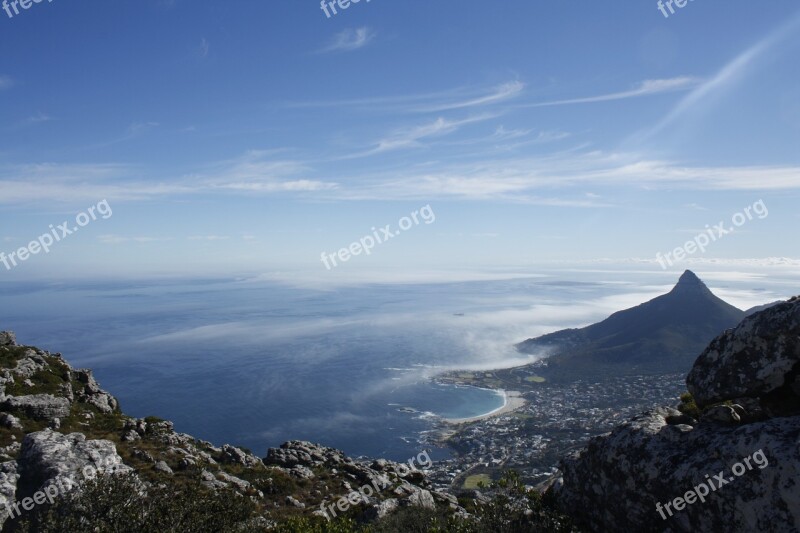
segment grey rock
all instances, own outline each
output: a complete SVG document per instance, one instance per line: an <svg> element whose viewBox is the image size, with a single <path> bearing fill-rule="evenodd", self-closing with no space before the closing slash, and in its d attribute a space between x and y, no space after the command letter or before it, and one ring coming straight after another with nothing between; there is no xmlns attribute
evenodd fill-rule
<svg viewBox="0 0 800 533"><path fill-rule="evenodd" d="M21 448L21 443L16 441L15 441L8 445L4 447L0 447L0 459L5 460L9 460L16 457L18 453Z"/></svg>
<svg viewBox="0 0 800 533"><path fill-rule="evenodd" d="M15 497L19 478L17 462L11 461L0 464L0 529L9 517L9 506L15 502Z"/></svg>
<svg viewBox="0 0 800 533"><path fill-rule="evenodd" d="M184 470L197 466L197 461L192 456L188 456L181 459L178 464L179 469Z"/></svg>
<svg viewBox="0 0 800 533"><path fill-rule="evenodd" d="M168 475L173 475L173 471L164 460L155 463L154 467L153 467L155 470Z"/></svg>
<svg viewBox="0 0 800 533"><path fill-rule="evenodd" d="M235 476L229 474L223 471L219 471L216 475L220 478L225 482L234 487L240 492L247 493L251 487L250 483Z"/></svg>
<svg viewBox="0 0 800 533"><path fill-rule="evenodd" d="M707 421L730 425L734 425L741 422L741 418L737 412L733 407L725 405L717 405L706 410L701 418L701 421Z"/></svg>
<svg viewBox="0 0 800 533"><path fill-rule="evenodd" d="M40 488L60 478L67 478L79 483L88 477L100 472L115 473L132 472L131 468L123 464L122 459L117 453L113 443L106 440L88 440L82 433L73 433L66 435L47 429L46 430L27 434L23 441L18 460L20 474L25 485L29 487Z"/></svg>
<svg viewBox="0 0 800 533"><path fill-rule="evenodd" d="M390 498L373 505L367 510L365 514L369 520L376 520L384 518L397 510L400 506L399 501L393 498Z"/></svg>
<svg viewBox="0 0 800 533"><path fill-rule="evenodd" d="M40 355L36 353L33 349L28 349L22 358L18 360L15 368L10 371L23 381L33 376L35 373L48 367L47 361Z"/></svg>
<svg viewBox="0 0 800 533"><path fill-rule="evenodd" d="M152 455L148 452L137 448L132 451L132 455L137 458L143 461L151 463L156 462Z"/></svg>
<svg viewBox="0 0 800 533"><path fill-rule="evenodd" d="M130 442L138 440L142 439L141 438L140 434L135 431L136 430L131 429L127 431L121 437L123 441Z"/></svg>
<svg viewBox="0 0 800 533"><path fill-rule="evenodd" d="M225 444L221 449L221 462L228 464L238 464L247 467L253 467L262 464L262 462L259 458L252 455L237 447Z"/></svg>
<svg viewBox="0 0 800 533"><path fill-rule="evenodd" d="M581 521L589 531L796 531L800 526L800 486L795 479L800 467L797 444L800 434L800 417L779 418L737 426L702 424L695 427L667 425L666 418L677 414L671 408L657 408L635 418L606 435L593 439L582 452L562 461L560 478L551 490L564 510ZM762 469L753 465L753 469L707 496L705 503L696 502L662 521L655 504L670 502L720 472L730 478L733 465L754 454L761 450L770 464Z"/></svg>
<svg viewBox="0 0 800 533"><path fill-rule="evenodd" d="M19 430L24 429L19 419L9 413L0 413L0 426L4 427L8 429L15 429Z"/></svg>
<svg viewBox="0 0 800 533"><path fill-rule="evenodd" d="M343 452L330 448L303 441L290 441L281 445L280 448L270 448L267 453L267 457L263 460L264 464L291 468L292 466L300 465L308 467L324 466L338 466L345 463L352 463L352 460L346 457Z"/></svg>
<svg viewBox="0 0 800 533"><path fill-rule="evenodd" d="M17 396L7 396L0 405L3 409L20 411L30 418L37 420L51 421L55 418L63 418L69 416L70 412L70 402L66 398L58 397L48 394L35 394L37 395Z"/></svg>
<svg viewBox="0 0 800 533"><path fill-rule="evenodd" d="M299 465L288 470L289 474L294 477L307 480L316 478L312 470L307 467Z"/></svg>
<svg viewBox="0 0 800 533"><path fill-rule="evenodd" d="M82 389L76 392L78 401L84 402L92 405L96 407L102 412L108 414L112 413L118 410L119 406L118 401L109 393L101 389L92 374L92 371L87 369L74 370L75 379L82 385Z"/></svg>
<svg viewBox="0 0 800 533"><path fill-rule="evenodd" d="M215 475L210 472L204 469L201 473L201 484L214 491L219 490L223 490L229 488L228 484L224 482L217 479Z"/></svg>
<svg viewBox="0 0 800 533"><path fill-rule="evenodd" d="M287 496L286 501L287 504L297 508L299 509L303 509L306 507L304 503L301 502L295 498L291 496Z"/></svg>
<svg viewBox="0 0 800 533"><path fill-rule="evenodd" d="M406 499L407 505L429 509L435 509L436 506L434 498L430 491L423 489L418 489Z"/></svg>
<svg viewBox="0 0 800 533"><path fill-rule="evenodd" d="M735 328L727 331L715 339L696 361L687 379L687 387L700 407L710 404L743 397L758 398L777 391L785 385L792 385L786 381L791 376L793 382L794 376L800 368L800 298L776 305L745 319Z"/></svg>
<svg viewBox="0 0 800 533"><path fill-rule="evenodd" d="M16 338L14 333L10 331L4 331L0 333L0 346L16 346Z"/></svg>

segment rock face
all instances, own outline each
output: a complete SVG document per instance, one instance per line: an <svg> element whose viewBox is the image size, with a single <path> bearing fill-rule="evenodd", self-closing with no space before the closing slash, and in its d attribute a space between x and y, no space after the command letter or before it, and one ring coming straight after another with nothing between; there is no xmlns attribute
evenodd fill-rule
<svg viewBox="0 0 800 533"><path fill-rule="evenodd" d="M57 418L62 418L69 415L71 406L69 400L63 397L58 397L48 394L39 394L35 395L15 396L7 396L0 407L13 411L18 411L35 420L40 420L51 421Z"/></svg>
<svg viewBox="0 0 800 533"><path fill-rule="evenodd" d="M0 464L0 526L6 521L9 515L9 509L7 505L14 503L17 487L17 483L20 477L17 471L19 467L15 461L10 461Z"/></svg>
<svg viewBox="0 0 800 533"><path fill-rule="evenodd" d="M593 439L585 450L561 462L561 474L550 489L560 505L591 531L727 531L800 531L800 411L794 408L800 398L796 382L796 366L798 362L800 299L794 299L745 319L738 327L719 336L698 359L686 382L700 406L730 400L732 405L709 406L697 422L673 408L656 408L622 425L609 434ZM770 405L778 393L786 406L778 417ZM698 493L707 492L700 502Z"/></svg>
<svg viewBox="0 0 800 533"><path fill-rule="evenodd" d="M758 313L747 318L734 329L728 331L713 341L697 360L687 379L688 388L699 406L743 397L758 398L777 393L783 387L792 387L794 396L800 396L800 307L800 300L795 299L769 308L766 312Z"/></svg>
<svg viewBox="0 0 800 533"><path fill-rule="evenodd" d="M132 470L123 464L122 458L118 455L114 444L106 440L87 440L82 433L73 433L66 435L48 429L43 431L28 434L23 441L17 463L21 477L20 483L35 491L59 478L69 478L78 482L93 475L90 470L84 471L85 467L90 467L96 471L124 472Z"/></svg>
<svg viewBox="0 0 800 533"><path fill-rule="evenodd" d="M270 448L263 463L280 468L290 475L298 479L309 479L314 477L312 469L316 468L333 469L344 472L351 481L340 489L331 493L333 499L325 503L332 504L339 498L358 493L359 488L367 486L376 488L375 495L367 497L359 495L358 505L362 506L363 516L368 519L380 518L401 507L418 507L432 509L436 507L436 500L445 503L453 510L462 510L457 504L457 500L448 494L428 490L429 485L422 471L410 468L405 465L381 459L366 464L357 462L338 450L302 441L290 441L277 448Z"/></svg>
<svg viewBox="0 0 800 533"><path fill-rule="evenodd" d="M0 333L0 346L16 346L16 339L14 333L5 331Z"/></svg>

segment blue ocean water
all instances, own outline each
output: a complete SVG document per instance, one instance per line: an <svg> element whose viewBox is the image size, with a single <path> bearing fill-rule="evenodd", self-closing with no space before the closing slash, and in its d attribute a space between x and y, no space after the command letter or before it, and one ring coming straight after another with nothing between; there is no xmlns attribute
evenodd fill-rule
<svg viewBox="0 0 800 533"><path fill-rule="evenodd" d="M631 275L590 273L496 281L407 285L375 285L324 290L292 287L276 283L226 279L154 282L0 283L0 329L14 329L20 342L62 353L76 367L91 367L102 386L118 397L126 413L136 416L155 415L175 421L176 429L219 444L226 442L248 447L259 455L289 439L310 440L338 448L352 455L369 455L404 460L420 452L420 434L431 429L436 416L459 418L484 414L502 405L503 398L491 390L437 385L429 377L447 368L470 367L494 368L531 360L514 352L512 344L534 335L593 322L618 309L644 301L668 289L672 278L651 275L649 283L630 283ZM773 293L754 294L746 281L731 289L762 303L773 299Z"/></svg>

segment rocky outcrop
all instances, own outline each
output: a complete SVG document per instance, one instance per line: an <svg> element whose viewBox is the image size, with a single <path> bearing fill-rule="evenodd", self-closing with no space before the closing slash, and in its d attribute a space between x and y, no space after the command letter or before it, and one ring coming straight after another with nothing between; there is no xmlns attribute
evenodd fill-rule
<svg viewBox="0 0 800 533"><path fill-rule="evenodd" d="M122 462L122 458L118 455L114 444L107 440L87 440L82 433L73 433L66 435L48 429L43 431L28 434L23 441L18 460L19 471L22 477L21 483L34 490L38 490L42 487L59 478L68 478L77 482L84 477L94 476L99 470L111 472L127 472L132 470ZM93 475L87 468L88 467L94 470Z"/></svg>
<svg viewBox="0 0 800 533"><path fill-rule="evenodd" d="M343 484L341 490L332 494L333 500L324 503L334 504L339 497L346 497L351 494L357 495L357 505L361 506L362 516L369 520L381 518L401 507L415 507L435 509L437 500L454 511L465 512L457 504L457 499L446 493L429 490L429 485L422 470L383 459L359 463L338 450L302 441L290 441L277 448L270 448L264 463L281 469L291 476L301 479L314 477L313 469L323 469L327 471L342 471L351 481ZM358 491L364 487L373 487L378 489L368 491L371 495L365 496Z"/></svg>
<svg viewBox="0 0 800 533"><path fill-rule="evenodd" d="M687 379L687 386L698 405L703 406L718 402L745 397L762 398L777 394L785 387L792 389L786 391L789 396L800 396L800 300L794 300L773 306L766 311L747 317L735 328L726 332L713 341L697 360Z"/></svg>
<svg viewBox="0 0 800 533"><path fill-rule="evenodd" d="M83 386L77 392L77 400L85 402L95 406L103 413L111 413L117 411L119 407L118 401L109 393L101 389L92 374L91 370L85 369L74 371L74 376L77 382Z"/></svg>
<svg viewBox="0 0 800 533"><path fill-rule="evenodd" d="M69 415L71 406L70 402L67 398L54 396L49 394L35 394L37 395L14 396L7 396L0 406L0 408L14 412L19 412L32 419L37 420L51 421L57 418L62 418Z"/></svg>
<svg viewBox="0 0 800 533"><path fill-rule="evenodd" d="M9 518L9 507L14 501L17 488L17 484L20 477L16 461L10 461L0 464L0 527Z"/></svg>
<svg viewBox="0 0 800 533"><path fill-rule="evenodd" d="M707 407L697 421L670 407L656 408L622 425L609 434L593 439L586 449L562 461L560 473L550 490L561 506L592 531L718 531L735 532L758 531L788 532L800 530L800 451L800 415L797 410L778 413L771 405L777 393L789 407L800 400L800 392L796 386L796 366L800 358L800 300L794 299L745 319L738 327L719 336L698 359L686 382L699 405ZM729 401L731 405L709 405Z"/></svg>
<svg viewBox="0 0 800 533"><path fill-rule="evenodd" d="M0 333L0 346L16 346L16 338L13 332L4 331Z"/></svg>

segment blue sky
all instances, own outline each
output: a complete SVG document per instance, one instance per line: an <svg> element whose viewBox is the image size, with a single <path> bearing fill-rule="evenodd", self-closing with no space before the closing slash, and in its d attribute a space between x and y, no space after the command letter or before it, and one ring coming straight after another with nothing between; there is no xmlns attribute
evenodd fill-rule
<svg viewBox="0 0 800 533"><path fill-rule="evenodd" d="M655 258L760 200L770 209L767 218L756 218L694 256L694 261L757 265L800 256L796 234L800 185L800 5L793 0L716 2L697 0L665 19L654 2L481 2L363 1L327 19L317 1L290 0L223 2L176 0L97 2L54 0L40 3L11 17L0 10L0 250L7 255L103 199L113 208L113 217L94 221L42 253L0 273L5 279L50 279L64 277L260 274L275 279L301 271L320 281L343 276L423 279L429 272L522 270L543 262L588 263L609 260L660 270ZM437 216L433 224L422 224L328 272L319 259L322 252L332 253L428 204Z"/></svg>

